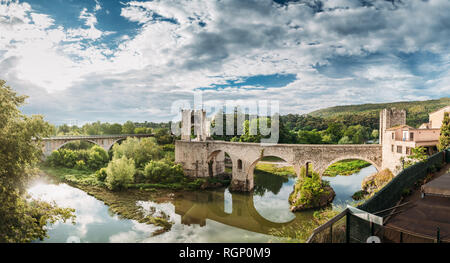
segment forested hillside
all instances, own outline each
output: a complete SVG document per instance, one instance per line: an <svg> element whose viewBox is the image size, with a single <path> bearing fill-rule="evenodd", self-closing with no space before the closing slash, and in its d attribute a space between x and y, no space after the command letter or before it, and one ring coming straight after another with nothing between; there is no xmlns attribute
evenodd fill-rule
<svg viewBox="0 0 450 263"><path fill-rule="evenodd" d="M436 100L402 102L370 104L339 106L322 109L307 114L313 117L320 117L329 120L333 120L346 124L361 124L361 125L374 128L378 126L379 111L385 108L390 108L405 109L407 112L407 124L416 127L423 123L428 121L428 114L436 110L445 106L450 105L450 98L443 98Z"/></svg>

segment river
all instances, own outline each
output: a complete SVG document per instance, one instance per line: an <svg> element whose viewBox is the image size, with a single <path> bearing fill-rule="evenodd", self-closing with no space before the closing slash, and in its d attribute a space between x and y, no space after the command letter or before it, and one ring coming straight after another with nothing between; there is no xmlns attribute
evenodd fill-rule
<svg viewBox="0 0 450 263"><path fill-rule="evenodd" d="M157 203L151 200L136 200L135 204L143 211L168 215L173 225L171 230L162 234L153 236L159 227L138 222L134 220L125 219L111 212L107 205L81 190L62 183L53 183L46 180L39 180L33 183L28 190L29 194L33 197L48 201L53 201L61 207L70 207L75 209L76 219L76 224L58 222L47 227L49 237L41 242L217 242L277 242L284 241L269 234L272 230L301 223L311 219L313 211L309 211L293 213L289 210L288 198L293 189L296 178L285 178L274 175L267 175L255 174L255 191L251 194L230 193L227 188L210 191L184 192L172 200L167 202ZM374 167L370 166L362 169L359 173L347 176L328 177L324 179L329 181L336 193L336 197L333 206L341 206L352 202L351 195L361 188L361 182L364 177L376 171Z"/></svg>

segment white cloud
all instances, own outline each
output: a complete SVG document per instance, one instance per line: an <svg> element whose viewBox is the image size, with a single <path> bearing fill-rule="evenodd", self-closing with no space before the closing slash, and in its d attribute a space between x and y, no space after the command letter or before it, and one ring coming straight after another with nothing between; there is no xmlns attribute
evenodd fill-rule
<svg viewBox="0 0 450 263"><path fill-rule="evenodd" d="M1 73L0 78L6 78L14 88L25 91L32 90L31 83L55 95L46 99L32 96L31 101L47 102L45 107L31 103L28 109L53 115L52 120L61 120L63 115L90 121L96 120L123 121L127 119L169 120L171 102L180 98L190 99L191 90L248 76L279 74L295 74L298 79L285 87L262 90L229 88L204 92L207 99L248 99L269 98L282 100L282 112L304 113L319 107L339 104L392 101L408 98L422 99L449 95L446 74L449 70L448 64L434 66L435 80L430 81L427 76L413 72L397 54L404 52L417 56L429 52L442 57L443 62L448 55L450 29L447 18L450 2L444 0L416 1L392 4L388 1L371 2L372 6L345 0L323 1L321 13L311 2L302 1L279 5L269 1L154 1L132 1L124 4L120 14L124 19L140 24L136 36L117 32L120 43L114 50L106 45L92 43L112 33L99 30L96 12L103 8L98 0L92 12L84 8L78 17L85 25L77 28L63 28L48 15L35 12L28 3L0 2L0 29L5 33L0 36L0 65L15 61L15 67ZM395 88L387 92L376 92L389 87ZM381 60L371 59L370 55L379 56ZM59 113L54 112L62 106ZM426 65L431 70L433 65Z"/></svg>

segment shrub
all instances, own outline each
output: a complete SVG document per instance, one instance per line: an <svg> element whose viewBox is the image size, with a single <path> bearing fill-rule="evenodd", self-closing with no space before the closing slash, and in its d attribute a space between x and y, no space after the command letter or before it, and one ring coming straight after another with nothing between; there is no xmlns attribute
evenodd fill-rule
<svg viewBox="0 0 450 263"><path fill-rule="evenodd" d="M95 174L95 175L98 180L99 181L104 182L107 176L107 170L106 168L102 168L98 170L97 170Z"/></svg>
<svg viewBox="0 0 450 263"><path fill-rule="evenodd" d="M182 165L170 163L165 161L151 161L144 167L144 176L147 181L154 183L172 183L179 182L183 180L183 170L181 166Z"/></svg>
<svg viewBox="0 0 450 263"><path fill-rule="evenodd" d="M80 170L85 170L87 168L85 162L82 160L78 160L75 165L74 168Z"/></svg>
<svg viewBox="0 0 450 263"><path fill-rule="evenodd" d="M133 183L134 179L134 175L136 171L134 160L130 159L125 156L120 157L122 158L112 160L108 165L106 171L107 175L106 180L106 186L111 190L117 190L126 189L128 184Z"/></svg>
<svg viewBox="0 0 450 263"><path fill-rule="evenodd" d="M95 146L90 149L88 159L88 165L90 169L96 170L100 168L105 167L109 161L109 157L107 152L102 148L99 146Z"/></svg>

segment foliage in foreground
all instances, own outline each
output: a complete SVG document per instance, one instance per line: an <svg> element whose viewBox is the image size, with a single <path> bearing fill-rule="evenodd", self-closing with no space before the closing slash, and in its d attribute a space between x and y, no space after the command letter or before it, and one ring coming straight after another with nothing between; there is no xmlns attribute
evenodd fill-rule
<svg viewBox="0 0 450 263"><path fill-rule="evenodd" d="M60 219L64 221L73 217L73 210L69 209L58 208L54 204L50 204L40 201L28 199L25 196L26 188L33 175L32 167L36 164L42 153L40 148L41 138L52 133L52 129L50 125L43 120L42 116L36 116L28 117L20 112L19 107L23 105L26 98L25 96L19 96L9 87L5 85L5 81L0 80L0 100L1 104L0 113L0 161L0 193L0 242L30 242L37 239L44 239L47 235L46 224L55 222ZM31 140L35 137L35 141Z"/></svg>
<svg viewBox="0 0 450 263"><path fill-rule="evenodd" d="M326 209L315 211L312 217L312 220L307 220L303 222L278 229L271 229L269 232L270 234L279 238L283 241L287 242L298 243L305 243L312 233L314 229L325 223L341 212L330 208Z"/></svg>
<svg viewBox="0 0 450 263"><path fill-rule="evenodd" d="M438 147L439 151L445 150L446 149L450 147L450 120L449 113L447 112L445 112L444 117L440 131L440 134Z"/></svg>

